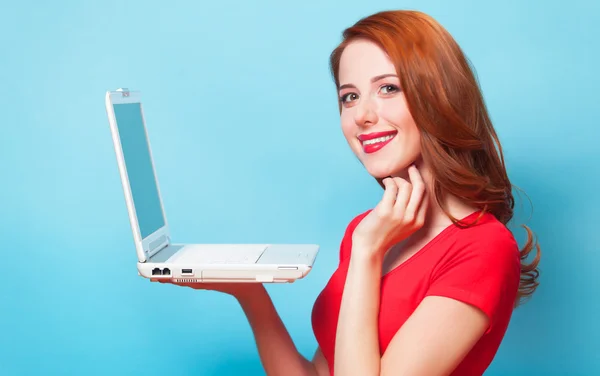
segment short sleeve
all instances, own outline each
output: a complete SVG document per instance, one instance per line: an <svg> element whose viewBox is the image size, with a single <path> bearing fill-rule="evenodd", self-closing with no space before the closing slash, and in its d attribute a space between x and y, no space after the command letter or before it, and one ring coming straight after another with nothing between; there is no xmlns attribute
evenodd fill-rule
<svg viewBox="0 0 600 376"><path fill-rule="evenodd" d="M518 247L513 237L502 232L498 235L479 239L472 239L460 245L456 245L446 259L434 269L429 288L426 295L435 296L442 296L458 300L476 307L485 313L490 319L489 331L497 321L499 315L512 308L517 295L520 278L520 263Z"/></svg>
<svg viewBox="0 0 600 376"><path fill-rule="evenodd" d="M351 220L347 226L343 237L340 245L339 260L340 262L349 257L351 253L352 241L352 237L354 230L360 222L371 210L362 213L356 216Z"/></svg>

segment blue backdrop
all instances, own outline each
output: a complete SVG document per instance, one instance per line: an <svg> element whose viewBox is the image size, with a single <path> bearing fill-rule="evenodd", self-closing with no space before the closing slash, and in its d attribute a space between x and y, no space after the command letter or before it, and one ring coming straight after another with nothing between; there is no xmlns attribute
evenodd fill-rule
<svg viewBox="0 0 600 376"><path fill-rule="evenodd" d="M134 249L103 101L105 91L122 86L141 90L166 211L175 240L186 242L316 242L323 246L315 268L308 278L291 285L268 286L273 300L301 353L311 357L316 345L310 325L312 303L336 266L339 242L349 219L378 202L382 191L349 151L339 128L335 90L328 69L328 53L339 42L342 30L367 14L386 9L411 8L431 13L456 37L476 67L491 113L505 149L510 178L532 199L534 211L524 196L520 197L516 224L526 222L537 232L544 252L540 290L530 303L518 310L488 375L588 375L600 373L600 349L598 250L598 148L598 68L599 3L594 1L545 2L417 1L233 1L4 1L0 6L0 103L2 116L0 144L2 261L0 265L1 375L165 375L264 375L249 326L236 301L225 295L151 283L137 275Z"/></svg>

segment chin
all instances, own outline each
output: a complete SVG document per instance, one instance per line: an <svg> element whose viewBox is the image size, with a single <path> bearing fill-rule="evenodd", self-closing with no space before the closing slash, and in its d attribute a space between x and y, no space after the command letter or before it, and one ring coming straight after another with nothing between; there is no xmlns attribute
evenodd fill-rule
<svg viewBox="0 0 600 376"><path fill-rule="evenodd" d="M407 169L418 160L419 156L418 155L413 157L406 156L402 158L391 161L387 158L367 160L363 160L363 165L369 174L375 178L382 179L391 176L407 176Z"/></svg>
<svg viewBox="0 0 600 376"><path fill-rule="evenodd" d="M377 179L382 179L391 176L405 176L408 168L421 157L419 149L412 150L408 150L404 147L391 147L394 143L390 143L386 148L371 154L367 154L363 152L362 147L358 146L355 150L356 154L364 167L371 176Z"/></svg>
<svg viewBox="0 0 600 376"><path fill-rule="evenodd" d="M385 178L389 176L397 176L402 174L402 171L406 170L410 164L404 165L405 164L398 165L394 165L375 164L371 165L364 165L368 173L375 178L380 179Z"/></svg>

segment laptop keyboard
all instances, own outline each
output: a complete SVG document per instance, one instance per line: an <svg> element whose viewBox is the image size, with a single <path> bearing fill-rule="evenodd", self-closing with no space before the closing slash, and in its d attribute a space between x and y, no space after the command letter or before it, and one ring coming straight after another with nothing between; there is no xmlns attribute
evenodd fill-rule
<svg viewBox="0 0 600 376"><path fill-rule="evenodd" d="M255 264L269 245L254 244L250 245L238 244L199 244L197 245L187 245L169 261L171 262L190 263L225 264Z"/></svg>

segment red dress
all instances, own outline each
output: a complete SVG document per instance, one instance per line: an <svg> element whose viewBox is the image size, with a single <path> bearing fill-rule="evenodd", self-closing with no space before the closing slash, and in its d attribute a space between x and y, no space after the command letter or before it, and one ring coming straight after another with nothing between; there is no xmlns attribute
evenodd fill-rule
<svg viewBox="0 0 600 376"><path fill-rule="evenodd" d="M481 309L490 319L490 326L484 335L451 375L481 375L491 363L504 336L511 317L520 279L520 262L518 246L511 232L491 214L486 213L475 226L465 229L450 225L409 259L382 277L378 331L379 335L380 352L382 356L393 337L425 297L431 295L444 296L465 302ZM349 224L340 245L340 263L316 301L312 313L312 324L317 342L329 365L330 372L333 376L335 337L343 290L350 259L352 232L369 211L356 216ZM463 219L470 223L476 219L480 212L476 212Z"/></svg>

